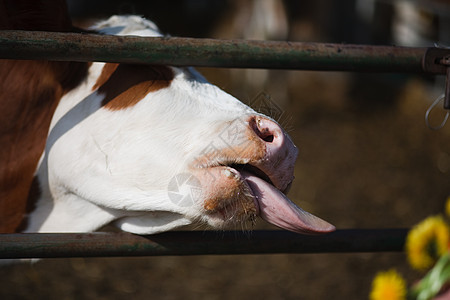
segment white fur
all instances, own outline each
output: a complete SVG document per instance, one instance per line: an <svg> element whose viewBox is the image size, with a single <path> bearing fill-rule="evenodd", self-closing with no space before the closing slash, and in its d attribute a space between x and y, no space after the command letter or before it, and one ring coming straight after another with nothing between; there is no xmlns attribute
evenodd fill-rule
<svg viewBox="0 0 450 300"><path fill-rule="evenodd" d="M103 96L92 90L104 63L94 63L90 68L88 77L80 86L64 96L54 115L45 151L37 172L42 188L42 195L35 210L29 217L28 232L70 232L93 231L106 224L113 222L123 230L141 234L149 234L168 230L202 220L201 202L190 206L180 206L173 203L168 194L168 184L177 174L190 172L190 166L201 153L212 143L220 143L218 136L225 127L236 119L243 119L254 111L233 97L207 82L191 69L172 68L176 75L169 87L151 93L133 107L123 110L113 111L100 107ZM115 16L93 28L105 34L152 36L161 36L153 23L136 16Z"/></svg>

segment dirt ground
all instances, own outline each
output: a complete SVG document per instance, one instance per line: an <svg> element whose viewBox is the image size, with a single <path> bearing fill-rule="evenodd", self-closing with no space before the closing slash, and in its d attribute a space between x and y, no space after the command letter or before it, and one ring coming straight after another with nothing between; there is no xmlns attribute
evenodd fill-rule
<svg viewBox="0 0 450 300"><path fill-rule="evenodd" d="M208 79L245 102L251 102L260 91L266 92L283 114L280 121L289 131L300 152L296 168L296 179L288 196L298 205L331 222L339 228L394 228L409 227L429 215L441 212L450 193L450 124L437 131L430 130L424 123L424 114L430 104L444 89L444 83L436 84L426 78L394 74L358 74L335 72L271 71L266 81L255 87L246 84L243 70L201 69ZM411 281L421 276L408 268L403 253L365 253L361 254L312 254L125 258L47 259L34 264L8 266L0 268L0 299L235 299L366 299L370 289L371 280L376 272L394 267L398 269ZM272 228L259 220L257 228ZM437 114L431 117L436 124L442 116Z"/></svg>

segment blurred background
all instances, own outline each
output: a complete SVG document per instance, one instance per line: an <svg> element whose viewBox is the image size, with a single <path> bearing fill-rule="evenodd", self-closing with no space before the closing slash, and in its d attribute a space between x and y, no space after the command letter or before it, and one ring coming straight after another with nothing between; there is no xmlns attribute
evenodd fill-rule
<svg viewBox="0 0 450 300"><path fill-rule="evenodd" d="M425 112L432 102L444 92L446 78L405 74L386 74L201 68L201 72L213 83L247 103L257 103L262 98L270 102L274 109L272 114L289 132L300 151L296 169L296 179L288 196L300 206L331 222L339 228L389 228L410 227L429 215L442 212L445 201L450 194L450 123L436 132L428 128L424 120ZM376 272L394 267L400 270L411 282L422 276L408 268L403 253L365 253L361 254L313 254L173 257L47 259L32 265L27 264L0 268L0 299L250 299L366 299L369 292L371 281ZM399 1L355 0L337 1L227 0L128 1L120 0L71 0L68 5L75 24L84 27L113 14L138 14L153 20L164 33L176 36L234 39L257 39L320 42L417 46L450 45L450 5L448 1ZM440 105L431 113L430 122L437 126L445 114ZM260 220L255 229L274 229Z"/></svg>

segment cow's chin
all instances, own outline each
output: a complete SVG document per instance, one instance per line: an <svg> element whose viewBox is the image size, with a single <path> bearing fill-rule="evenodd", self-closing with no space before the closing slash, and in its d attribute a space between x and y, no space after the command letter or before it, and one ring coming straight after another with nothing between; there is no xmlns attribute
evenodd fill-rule
<svg viewBox="0 0 450 300"><path fill-rule="evenodd" d="M259 178L267 186L271 186L271 189L277 190L273 185L269 176L256 167L249 164L232 164L228 166L220 166L204 168L198 170L196 176L201 181L202 189L202 196L201 203L204 214L205 220L210 226L220 229L226 229L238 225L245 228L244 223L247 223L253 226L257 218L260 214L260 205L259 201L262 197L255 186L249 182L248 178ZM290 182L287 188L282 192L284 197L291 184Z"/></svg>
<svg viewBox="0 0 450 300"><path fill-rule="evenodd" d="M265 174L256 167L247 165L230 165L205 168L198 170L196 176L200 180L202 187L201 199L204 221L215 228L224 229L237 224L244 228L243 224L247 222L255 222L257 216L278 227L298 233L314 234L331 232L335 230L334 226L323 220L303 210L288 199L285 194L287 188L282 192L271 183L270 174ZM282 185L290 187L291 182Z"/></svg>
<svg viewBox="0 0 450 300"><path fill-rule="evenodd" d="M244 223L254 224L259 213L259 206L254 193L242 173L241 168L237 168L233 166L218 166L201 169L197 171L195 176L201 181L202 189L200 203L204 220L211 226L218 229L226 229L238 225L242 227Z"/></svg>

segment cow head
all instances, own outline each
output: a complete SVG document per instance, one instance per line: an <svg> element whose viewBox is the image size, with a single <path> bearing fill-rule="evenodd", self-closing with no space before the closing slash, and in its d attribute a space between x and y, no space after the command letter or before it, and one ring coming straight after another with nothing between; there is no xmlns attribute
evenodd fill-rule
<svg viewBox="0 0 450 300"><path fill-rule="evenodd" d="M125 231L143 234L155 233L198 222L208 224L216 228L223 228L233 224L254 221L257 215L280 227L297 232L327 232L335 229L332 225L303 211L291 202L285 195L292 182L294 166L298 151L287 134L274 120L257 112L205 80L192 69L161 66L145 66L95 63L90 68L89 76L85 82L63 98L55 114L40 172L42 179L48 187L47 197L53 198L53 213L59 224L70 223L65 231L94 230L106 223L112 222ZM116 17L100 25L100 29L108 30L112 28L120 33L147 35L156 35L153 24L136 17ZM47 217L40 229L48 232L57 222Z"/></svg>

